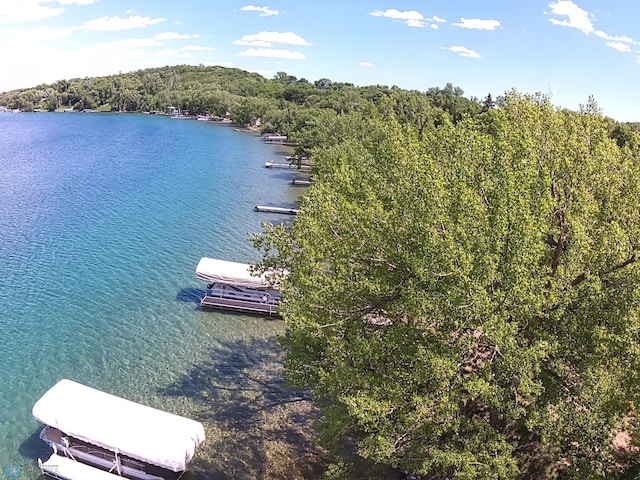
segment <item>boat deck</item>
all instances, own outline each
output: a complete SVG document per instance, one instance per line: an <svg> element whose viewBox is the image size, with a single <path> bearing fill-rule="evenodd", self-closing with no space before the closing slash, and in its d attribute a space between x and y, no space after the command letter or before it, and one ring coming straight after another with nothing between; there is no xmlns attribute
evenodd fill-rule
<svg viewBox="0 0 640 480"><path fill-rule="evenodd" d="M279 315L277 305L272 303L266 303L223 297L206 295L201 300L201 307L206 308L222 309L245 312L250 313L271 315L275 316Z"/></svg>
<svg viewBox="0 0 640 480"><path fill-rule="evenodd" d="M59 480L122 480L122 477L116 474L108 472L54 453L50 457L46 462L39 461L39 466L43 474Z"/></svg>
<svg viewBox="0 0 640 480"><path fill-rule="evenodd" d="M115 453L72 437L65 437L69 443L68 448L63 447L63 432L50 426L45 426L40 434L40 438L50 445L54 445L54 449L68 457L73 457L69 460L75 463L84 464L88 467L104 472L115 468L116 460ZM176 480L181 476L181 472L175 472L153 465L145 463L124 455L118 455L122 470L120 478L128 478L134 480ZM76 463L73 459L80 460Z"/></svg>

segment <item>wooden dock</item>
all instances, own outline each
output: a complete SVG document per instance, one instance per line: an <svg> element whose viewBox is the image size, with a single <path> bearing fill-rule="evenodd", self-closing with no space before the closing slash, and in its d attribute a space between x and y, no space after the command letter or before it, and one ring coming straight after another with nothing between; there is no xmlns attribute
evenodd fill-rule
<svg viewBox="0 0 640 480"><path fill-rule="evenodd" d="M275 213L294 215L298 213L298 209L284 207L264 206L258 205L254 207L254 211L258 212Z"/></svg>
<svg viewBox="0 0 640 480"><path fill-rule="evenodd" d="M266 314L270 316L279 316L278 304L266 300L265 303L253 301L206 295L202 298L200 303L202 308L222 309L247 313L260 314Z"/></svg>

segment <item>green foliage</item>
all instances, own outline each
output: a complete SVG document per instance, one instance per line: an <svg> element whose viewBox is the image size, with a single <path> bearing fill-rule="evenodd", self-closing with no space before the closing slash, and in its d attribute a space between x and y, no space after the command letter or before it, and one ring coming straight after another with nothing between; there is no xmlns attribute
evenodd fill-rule
<svg viewBox="0 0 640 480"><path fill-rule="evenodd" d="M429 122L441 123L443 114L459 120L462 115L479 113L478 104L462 97L462 91L449 85L444 89L431 89L426 93L402 91L396 87L392 89L380 85L360 87L323 78L312 83L280 71L270 81L256 74L230 68L186 65L142 70L106 77L61 80L51 85L41 85L31 89L13 91L0 94L0 104L29 111L37 108L52 111L71 107L75 110L90 109L125 112L158 111L164 112L171 106L197 114L209 114L219 117L229 117L237 124L248 125L259 119L263 130L294 136L301 133L301 138L306 136L304 151L321 144L308 138L309 125L317 125L316 114L364 115L380 108L414 123L419 130Z"/></svg>
<svg viewBox="0 0 640 480"><path fill-rule="evenodd" d="M50 110L71 107L76 109L104 107L109 104L115 111L136 111L163 110L170 105L197 113L209 113L222 116L242 97L258 97L268 90L268 81L259 75L235 69L219 67L176 66L143 70L106 77L61 80L51 85L42 85L33 89L12 91L0 95L0 104L13 105L18 109L22 104L26 109L39 108ZM29 102L25 102L24 94L29 94Z"/></svg>
<svg viewBox="0 0 640 480"><path fill-rule="evenodd" d="M352 444L360 459L421 474L426 478L489 479L540 478L604 478L621 471L636 455L629 446L614 448L615 433L633 434L639 394L640 272L636 257L640 242L640 159L637 151L620 147L609 136L607 122L592 103L579 112L556 111L545 97L523 97L513 91L479 116L447 115L420 123L402 108L414 100L408 92L396 92L376 115L326 115L327 129L309 129L325 135L313 152L315 180L293 225L268 227L255 243L265 254L264 266L277 265L291 271L283 285L288 379L296 386L310 388L323 411L320 437L338 461L332 471L347 471L352 461L344 447Z"/></svg>

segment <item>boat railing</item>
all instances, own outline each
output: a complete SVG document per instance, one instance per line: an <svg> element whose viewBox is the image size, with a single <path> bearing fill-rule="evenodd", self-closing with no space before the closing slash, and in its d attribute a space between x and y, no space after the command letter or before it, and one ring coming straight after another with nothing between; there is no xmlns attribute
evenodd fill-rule
<svg viewBox="0 0 640 480"><path fill-rule="evenodd" d="M215 285L208 291L209 296L213 296L223 298L234 298L234 299L250 301L267 304L275 304L279 303L279 295L272 295L271 292L258 290L250 291L243 290L223 285Z"/></svg>
<svg viewBox="0 0 640 480"><path fill-rule="evenodd" d="M78 443L73 439L64 435L60 431L49 426L45 426L39 436L51 446L55 453L59 453L75 461L95 466L105 471L117 474L121 476L143 480L162 480L163 477L151 474L146 471L146 464L130 457L119 455L114 452L97 447L84 443Z"/></svg>
<svg viewBox="0 0 640 480"><path fill-rule="evenodd" d="M95 464L111 472L115 472L128 477L134 477L149 480L157 478L161 478L147 473L144 464L133 459L120 456L116 457L112 452L107 452L103 450L80 445L76 445L67 449L73 459L73 454L77 457L81 458L87 462Z"/></svg>

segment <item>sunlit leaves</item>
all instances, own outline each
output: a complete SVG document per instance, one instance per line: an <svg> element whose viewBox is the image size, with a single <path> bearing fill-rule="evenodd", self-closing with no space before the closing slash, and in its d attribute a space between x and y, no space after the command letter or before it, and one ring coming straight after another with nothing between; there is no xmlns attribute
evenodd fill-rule
<svg viewBox="0 0 640 480"><path fill-rule="evenodd" d="M625 418L633 418L638 397L640 274L636 260L640 236L640 169L637 155L608 138L608 125L591 103L580 112L557 111L544 96L524 97L511 91L496 107L475 118L423 123L416 129L415 118L381 109L381 115L341 117L333 140L313 151L317 177L292 228L270 236L279 255L271 257L293 271L284 292L289 377L301 386L310 386L325 415L321 431L326 444L339 453L352 441L359 455L375 463L447 478L527 478L600 475L619 460L610 440ZM397 106L410 104L411 97L397 96Z"/></svg>

